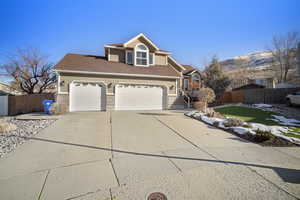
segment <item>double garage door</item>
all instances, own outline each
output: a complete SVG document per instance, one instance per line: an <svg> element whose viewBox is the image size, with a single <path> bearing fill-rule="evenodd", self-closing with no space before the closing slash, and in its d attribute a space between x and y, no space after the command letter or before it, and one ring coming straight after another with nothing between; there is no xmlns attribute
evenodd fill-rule
<svg viewBox="0 0 300 200"><path fill-rule="evenodd" d="M143 85L134 85L118 84L115 88L115 110L159 110L163 109L164 99L164 95L163 88L159 86ZM70 84L70 111L96 111L105 110L106 106L106 94L104 86L100 84L96 83L84 83L76 82Z"/></svg>
<svg viewBox="0 0 300 200"><path fill-rule="evenodd" d="M141 85L116 85L115 90L115 110L159 110L163 109L163 88L159 86Z"/></svg>

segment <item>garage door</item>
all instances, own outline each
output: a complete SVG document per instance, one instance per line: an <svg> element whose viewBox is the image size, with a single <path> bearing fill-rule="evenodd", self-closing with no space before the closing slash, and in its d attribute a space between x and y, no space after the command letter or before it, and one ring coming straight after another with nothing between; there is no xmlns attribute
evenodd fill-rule
<svg viewBox="0 0 300 200"><path fill-rule="evenodd" d="M163 88L159 86L137 85L116 85L115 92L115 109L118 110L159 110L163 109Z"/></svg>
<svg viewBox="0 0 300 200"><path fill-rule="evenodd" d="M101 102L102 92L103 89L100 83L88 83L74 82L70 84L70 111L97 111L102 110L102 103L104 102Z"/></svg>

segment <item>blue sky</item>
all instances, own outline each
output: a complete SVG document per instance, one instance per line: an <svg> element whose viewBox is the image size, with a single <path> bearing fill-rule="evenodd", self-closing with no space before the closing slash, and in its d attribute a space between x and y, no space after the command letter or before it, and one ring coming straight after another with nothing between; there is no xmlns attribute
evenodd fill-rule
<svg viewBox="0 0 300 200"><path fill-rule="evenodd" d="M137 0L112 0L108 1L92 0L3 0L0 4L0 58L20 47L36 47L54 63L63 57L68 52L103 55L103 44L123 42L143 31L159 48L173 52L173 56L180 62L186 64L192 64L200 68L216 53L220 59L224 59L256 51L264 50L269 43L273 35L295 30L300 32L300 0L263 0L239 1L235 0L221 1L213 0L205 1L173 0L169 1L165 0Z"/></svg>

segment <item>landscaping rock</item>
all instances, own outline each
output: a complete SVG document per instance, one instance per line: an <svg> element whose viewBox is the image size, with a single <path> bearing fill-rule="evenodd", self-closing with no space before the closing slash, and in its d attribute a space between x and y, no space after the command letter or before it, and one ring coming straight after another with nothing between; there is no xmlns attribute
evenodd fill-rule
<svg viewBox="0 0 300 200"><path fill-rule="evenodd" d="M26 137L30 137L38 133L43 129L47 127L52 124L55 120L51 119L47 120L18 120L11 118L6 118L6 123L10 124L11 126L16 128L14 130L10 130L4 134L0 134L0 157L3 157L4 155L9 153L16 149L17 147L26 141Z"/></svg>

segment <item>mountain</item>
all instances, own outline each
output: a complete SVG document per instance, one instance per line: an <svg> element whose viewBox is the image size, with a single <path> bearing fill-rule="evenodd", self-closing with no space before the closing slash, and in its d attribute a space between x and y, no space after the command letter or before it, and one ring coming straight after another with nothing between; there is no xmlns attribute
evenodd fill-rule
<svg viewBox="0 0 300 200"><path fill-rule="evenodd" d="M268 68L272 62L272 57L273 59L272 53L269 51L260 51L262 52L258 52L247 54L242 56L238 56L231 59L227 59L223 61L221 61L222 67L223 67L225 72L231 72L236 70L241 66L237 63L246 63L246 64L249 68L250 69L256 70L260 70Z"/></svg>

